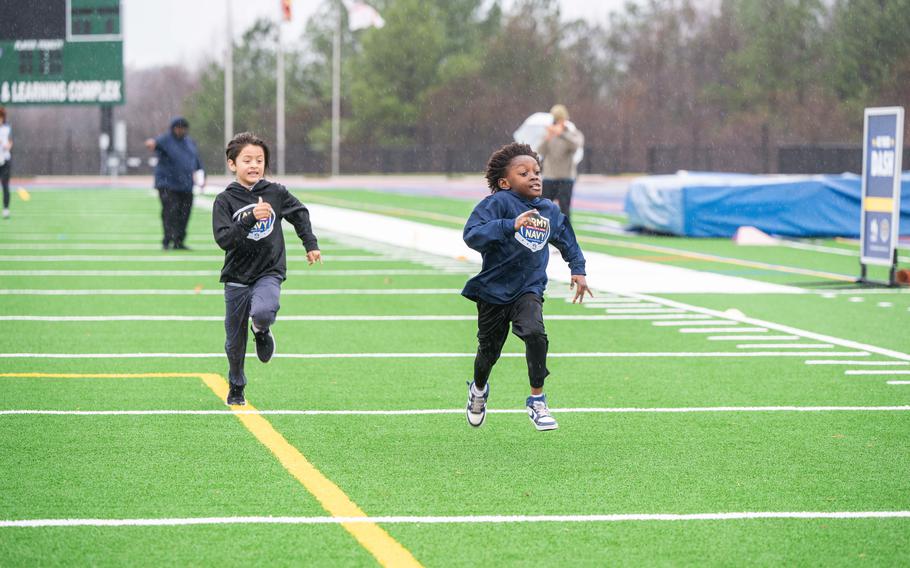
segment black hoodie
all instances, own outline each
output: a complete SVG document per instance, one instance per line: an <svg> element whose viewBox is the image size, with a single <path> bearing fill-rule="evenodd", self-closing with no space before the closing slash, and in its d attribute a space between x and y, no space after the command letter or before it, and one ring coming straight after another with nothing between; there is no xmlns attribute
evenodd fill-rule
<svg viewBox="0 0 910 568"><path fill-rule="evenodd" d="M284 280L286 276L286 254L281 222L284 218L293 225L307 252L318 249L317 239L312 230L307 208L282 185L261 179L249 190L235 181L215 198L213 210L213 231L216 242L226 253L220 281L250 285L263 276L274 275ZM260 197L271 205L274 215L258 222L252 212Z"/></svg>

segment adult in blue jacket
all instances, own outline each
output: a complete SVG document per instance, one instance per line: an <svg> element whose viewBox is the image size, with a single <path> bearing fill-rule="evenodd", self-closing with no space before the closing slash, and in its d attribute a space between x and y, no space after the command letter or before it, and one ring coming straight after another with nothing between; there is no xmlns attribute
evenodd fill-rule
<svg viewBox="0 0 910 568"><path fill-rule="evenodd" d="M475 207L464 228L463 237L466 244L481 253L483 261L481 272L467 282L461 294L478 304L478 348L474 365L474 380L468 385L467 422L476 428L484 423L489 392L488 382L492 368L499 358L510 329L525 343L530 390L526 405L530 420L538 430L554 430L559 426L550 413L543 387L549 372L546 366L548 343L542 314L543 296L547 283L548 245L554 244L571 270L571 286L576 288L573 302L582 301L585 293L592 294L585 279L585 260L568 219L551 200L542 198L541 172L538 157L528 145L514 143L502 147L492 155L487 165L486 180L492 193Z"/></svg>
<svg viewBox="0 0 910 568"><path fill-rule="evenodd" d="M184 117L177 117L172 120L169 131L155 138L149 138L145 143L148 148L156 153L158 160L155 170L155 187L159 192L162 208L161 214L164 234L162 244L164 251L172 247L179 250L189 249L185 244L186 230L192 208L194 180L198 171L199 185L203 185L204 175L203 168L195 142L188 135L189 123Z"/></svg>

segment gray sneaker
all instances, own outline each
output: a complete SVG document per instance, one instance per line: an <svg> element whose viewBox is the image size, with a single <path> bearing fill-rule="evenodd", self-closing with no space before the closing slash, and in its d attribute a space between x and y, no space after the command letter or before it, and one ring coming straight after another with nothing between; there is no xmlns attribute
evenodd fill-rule
<svg viewBox="0 0 910 568"><path fill-rule="evenodd" d="M546 395L543 394L538 396L529 396L526 401L526 405L530 419L538 431L554 430L558 428L558 422L551 416L547 403Z"/></svg>
<svg viewBox="0 0 910 568"><path fill-rule="evenodd" d="M466 411L466 417L469 424L473 427L479 427L484 423L486 414L486 403L490 392L489 383L485 386L483 394L478 396L474 394L474 382L468 383L468 397Z"/></svg>

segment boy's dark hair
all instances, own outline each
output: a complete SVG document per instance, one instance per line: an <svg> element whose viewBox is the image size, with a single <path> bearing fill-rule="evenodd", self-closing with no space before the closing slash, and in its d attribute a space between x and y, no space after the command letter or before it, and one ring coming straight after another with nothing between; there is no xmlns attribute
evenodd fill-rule
<svg viewBox="0 0 910 568"><path fill-rule="evenodd" d="M492 154L487 164L485 177L492 194L503 189L498 186L499 179L505 178L506 170L512 159L517 156L526 155L532 157L539 163L540 161L538 154L527 144L515 143L511 143L503 146Z"/></svg>
<svg viewBox="0 0 910 568"><path fill-rule="evenodd" d="M265 163L264 164L265 170L269 170L270 154L269 149L266 142L251 132L242 132L235 135L228 144L226 150L226 156L228 160L236 162L236 158L246 146L251 145L258 146L263 149Z"/></svg>

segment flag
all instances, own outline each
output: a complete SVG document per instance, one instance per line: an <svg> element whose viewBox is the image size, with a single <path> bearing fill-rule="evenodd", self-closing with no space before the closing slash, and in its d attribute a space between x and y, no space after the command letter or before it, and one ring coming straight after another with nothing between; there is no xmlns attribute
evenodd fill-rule
<svg viewBox="0 0 910 568"><path fill-rule="evenodd" d="M342 0L348 13L349 30L353 31L371 27L382 28L385 23L378 11L367 3L354 0Z"/></svg>
<svg viewBox="0 0 910 568"><path fill-rule="evenodd" d="M292 20L292 0L281 0L282 20L288 22Z"/></svg>

